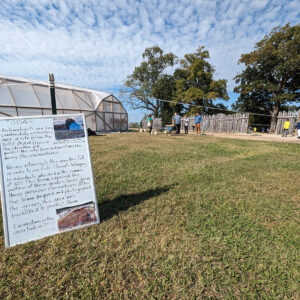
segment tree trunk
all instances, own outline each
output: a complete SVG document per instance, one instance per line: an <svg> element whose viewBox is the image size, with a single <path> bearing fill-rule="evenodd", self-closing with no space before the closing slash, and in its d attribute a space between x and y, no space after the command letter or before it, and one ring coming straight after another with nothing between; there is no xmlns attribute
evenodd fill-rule
<svg viewBox="0 0 300 300"><path fill-rule="evenodd" d="M157 118L158 118L159 114L159 100L156 100L156 104L154 113L154 117Z"/></svg>
<svg viewBox="0 0 300 300"><path fill-rule="evenodd" d="M272 117L271 118L270 133L274 134L276 130L277 121L277 117L279 112L279 107L278 105L274 105L273 110L270 112Z"/></svg>

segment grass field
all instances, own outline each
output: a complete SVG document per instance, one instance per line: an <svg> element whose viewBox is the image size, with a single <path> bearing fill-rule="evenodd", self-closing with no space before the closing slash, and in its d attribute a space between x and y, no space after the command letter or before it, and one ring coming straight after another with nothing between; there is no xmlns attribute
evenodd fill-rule
<svg viewBox="0 0 300 300"><path fill-rule="evenodd" d="M38 299L51 298L116 299L199 299L203 298L228 299L234 298L247 299L299 299L299 266L300 234L299 230L300 176L300 149L298 144L259 142L192 136L151 136L145 133L124 133L90 138L90 144L101 220L101 224L47 238L5 250L2 225L1 232L0 299Z"/></svg>

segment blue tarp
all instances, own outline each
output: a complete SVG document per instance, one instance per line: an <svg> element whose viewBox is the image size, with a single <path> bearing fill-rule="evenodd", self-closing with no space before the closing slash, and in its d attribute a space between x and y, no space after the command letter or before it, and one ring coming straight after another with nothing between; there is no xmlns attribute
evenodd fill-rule
<svg viewBox="0 0 300 300"><path fill-rule="evenodd" d="M82 129L80 124L79 124L75 122L74 122L70 124L69 129L70 131L75 130L81 130Z"/></svg>

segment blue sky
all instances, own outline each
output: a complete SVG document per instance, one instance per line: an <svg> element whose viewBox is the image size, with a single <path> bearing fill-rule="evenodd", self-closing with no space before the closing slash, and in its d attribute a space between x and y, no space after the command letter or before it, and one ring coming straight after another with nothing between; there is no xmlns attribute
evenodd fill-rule
<svg viewBox="0 0 300 300"><path fill-rule="evenodd" d="M146 47L157 45L167 52L172 52L181 57L186 53L193 53L199 45L204 45L210 52L210 61L216 68L216 78L228 79L228 91L232 99L237 97L232 93L234 85L233 77L243 68L237 62L241 54L251 51L256 43L275 26L282 26L289 22L292 26L300 21L300 0L226 0L222 1L204 0L182 0L178 1L156 0L137 1L133 0L13 0L0 0L0 73L34 79L48 80L48 73L54 73L58 82L117 93L126 78L141 61L141 55ZM143 114L142 112L133 112L129 110L129 121L138 121Z"/></svg>

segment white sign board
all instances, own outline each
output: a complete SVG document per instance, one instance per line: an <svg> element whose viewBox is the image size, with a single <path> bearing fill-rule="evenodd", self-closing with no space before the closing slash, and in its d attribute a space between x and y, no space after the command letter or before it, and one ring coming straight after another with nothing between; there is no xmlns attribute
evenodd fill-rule
<svg viewBox="0 0 300 300"><path fill-rule="evenodd" d="M65 115L30 117L0 118L0 151L1 173L1 189L2 207L6 246L8 247L65 231L99 223L99 216L93 178L89 148L84 115Z"/></svg>

